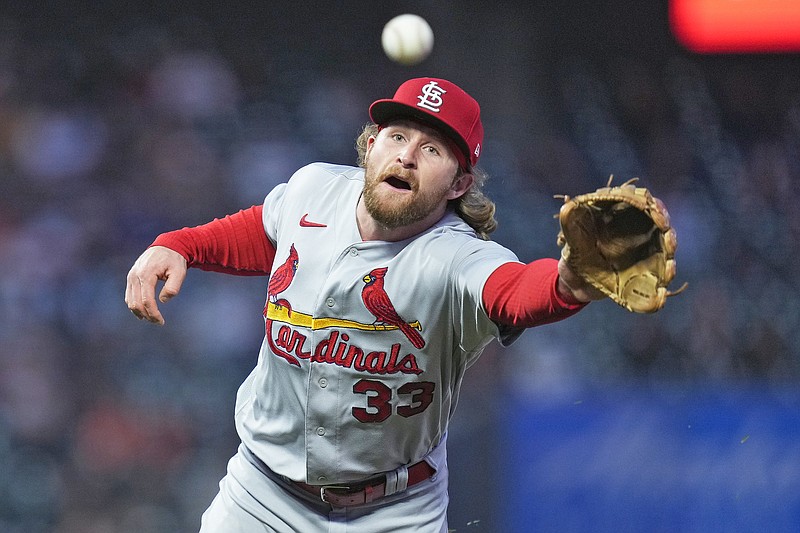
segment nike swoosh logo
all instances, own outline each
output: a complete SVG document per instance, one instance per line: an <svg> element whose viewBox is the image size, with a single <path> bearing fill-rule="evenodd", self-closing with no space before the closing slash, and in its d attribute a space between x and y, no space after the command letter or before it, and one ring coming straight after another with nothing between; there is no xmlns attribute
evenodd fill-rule
<svg viewBox="0 0 800 533"><path fill-rule="evenodd" d="M325 224L309 221L307 219L308 214L306 212L301 218L299 222L300 227L316 227L320 228L323 227L327 227L327 225Z"/></svg>

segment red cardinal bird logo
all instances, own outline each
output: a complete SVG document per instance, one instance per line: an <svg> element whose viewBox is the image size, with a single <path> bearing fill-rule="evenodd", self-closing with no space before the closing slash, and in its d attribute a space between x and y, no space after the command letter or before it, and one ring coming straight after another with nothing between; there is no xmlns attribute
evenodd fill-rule
<svg viewBox="0 0 800 533"><path fill-rule="evenodd" d="M384 277L388 270L387 266L373 270L363 278L365 285L362 291L362 298L366 308L377 318L376 322L397 326L405 335L412 344L418 349L422 348L426 344L421 335L404 320L397 313L384 288Z"/></svg>
<svg viewBox="0 0 800 533"><path fill-rule="evenodd" d="M293 243L290 248L289 255L285 262L275 269L270 275L267 291L267 295L268 301L272 301L277 307L286 307L289 316L291 316L291 304L285 299L278 299L277 295L286 290L290 285L293 279L299 263L298 258L298 254ZM266 306L264 312L266 317Z"/></svg>

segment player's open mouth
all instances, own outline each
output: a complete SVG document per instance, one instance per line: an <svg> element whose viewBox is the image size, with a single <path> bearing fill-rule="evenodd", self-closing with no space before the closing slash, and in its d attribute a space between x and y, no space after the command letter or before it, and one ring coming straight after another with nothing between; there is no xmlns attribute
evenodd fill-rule
<svg viewBox="0 0 800 533"><path fill-rule="evenodd" d="M389 176L385 181L385 183L396 189L405 190L412 190L411 185L407 182L395 176Z"/></svg>

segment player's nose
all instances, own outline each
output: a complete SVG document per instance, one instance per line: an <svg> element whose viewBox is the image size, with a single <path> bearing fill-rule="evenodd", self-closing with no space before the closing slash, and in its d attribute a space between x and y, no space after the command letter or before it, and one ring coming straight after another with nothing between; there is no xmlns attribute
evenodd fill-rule
<svg viewBox="0 0 800 533"><path fill-rule="evenodd" d="M416 152L416 148L408 145L398 153L398 162L405 168L416 168L416 160L417 155Z"/></svg>

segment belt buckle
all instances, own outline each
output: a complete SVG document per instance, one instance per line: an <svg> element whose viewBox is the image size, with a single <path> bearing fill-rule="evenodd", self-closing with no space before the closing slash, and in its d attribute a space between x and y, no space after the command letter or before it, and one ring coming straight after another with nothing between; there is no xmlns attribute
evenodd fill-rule
<svg viewBox="0 0 800 533"><path fill-rule="evenodd" d="M333 485L326 486L320 486L320 498L323 502L328 503L333 503L326 499L326 490L349 490L350 488L349 486Z"/></svg>

